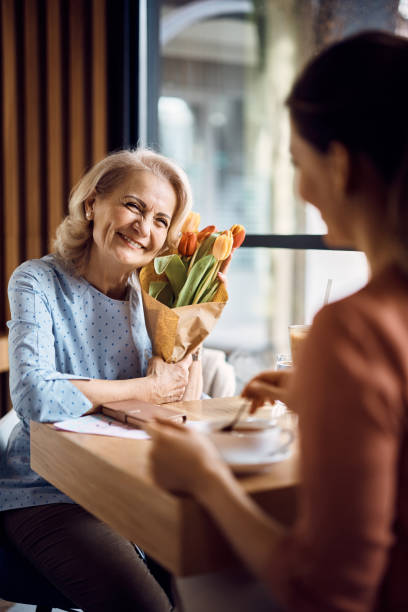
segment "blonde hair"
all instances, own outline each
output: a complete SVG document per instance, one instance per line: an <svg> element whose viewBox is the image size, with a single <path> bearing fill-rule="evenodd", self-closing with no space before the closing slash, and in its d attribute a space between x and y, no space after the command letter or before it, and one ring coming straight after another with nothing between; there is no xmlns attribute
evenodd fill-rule
<svg viewBox="0 0 408 612"><path fill-rule="evenodd" d="M83 176L71 192L69 202L69 213L57 228L54 248L57 255L69 267L79 274L83 272L92 242L92 222L87 219L85 213L85 201L94 194L105 196L114 191L122 181L132 172L142 170L152 172L155 176L166 179L172 186L176 195L176 209L169 227L165 244L161 252L177 247L181 227L192 206L192 195L191 188L187 175L179 166L169 159L151 150L143 148L138 148L134 150L124 150L110 154L95 165Z"/></svg>

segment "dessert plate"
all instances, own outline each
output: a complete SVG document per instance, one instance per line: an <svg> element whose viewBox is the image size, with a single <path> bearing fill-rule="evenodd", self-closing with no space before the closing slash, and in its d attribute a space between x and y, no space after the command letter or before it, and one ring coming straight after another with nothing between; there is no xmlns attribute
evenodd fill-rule
<svg viewBox="0 0 408 612"><path fill-rule="evenodd" d="M277 418L262 418L254 416L256 417L247 417L238 421L234 427L234 431L242 431L257 430L255 431L270 429L277 425ZM215 432L220 430L231 421L231 417L222 417L204 421L189 421L188 425L200 431L211 431Z"/></svg>
<svg viewBox="0 0 408 612"><path fill-rule="evenodd" d="M241 430L256 430L269 429L272 427L276 426L277 422L277 418L268 419L256 417L247 417L242 419L235 425L234 429L238 431Z"/></svg>
<svg viewBox="0 0 408 612"><path fill-rule="evenodd" d="M275 463L286 460L291 455L292 449L287 447L283 452L277 452L262 458L258 458L251 460L245 459L241 462L226 462L235 474L246 474L255 473L263 471L266 471L272 467Z"/></svg>

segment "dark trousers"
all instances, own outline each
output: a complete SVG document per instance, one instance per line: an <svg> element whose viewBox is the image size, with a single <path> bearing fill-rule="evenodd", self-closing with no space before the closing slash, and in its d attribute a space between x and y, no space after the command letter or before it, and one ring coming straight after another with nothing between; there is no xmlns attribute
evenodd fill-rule
<svg viewBox="0 0 408 612"><path fill-rule="evenodd" d="M171 605L169 599L131 543L116 533L108 526L75 504L50 504L41 506L6 511L1 514L6 536L19 552L63 594L85 612L161 612L171 610Z"/></svg>

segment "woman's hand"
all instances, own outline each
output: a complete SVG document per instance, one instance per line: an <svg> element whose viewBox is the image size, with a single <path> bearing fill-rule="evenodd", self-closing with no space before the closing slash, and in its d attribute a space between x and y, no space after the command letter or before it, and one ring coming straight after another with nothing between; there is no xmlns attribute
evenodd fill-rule
<svg viewBox="0 0 408 612"><path fill-rule="evenodd" d="M244 491L241 484L235 479L226 463L222 460L216 449L207 437L186 427L170 421L159 419L153 423L146 424L143 428L152 436L152 448L150 452L150 460L152 476L159 486L170 491L187 493L195 498L210 514L242 560L255 575L265 578L270 560L274 552L274 547L284 532L281 526L261 509Z"/></svg>
<svg viewBox="0 0 408 612"><path fill-rule="evenodd" d="M183 398L189 379L189 370L192 360L191 355L187 355L186 357L176 364L169 364L159 357L154 357L150 360L147 374L152 383L151 388L151 396L150 401L160 404L179 401Z"/></svg>
<svg viewBox="0 0 408 612"><path fill-rule="evenodd" d="M189 369L192 362L191 354L176 364L168 364L158 357L153 357L149 363L147 376L138 378L119 380L100 380L96 379L84 380L71 380L70 382L80 390L92 403L92 407L86 414L98 411L101 404L106 402L132 399L136 399L157 404L174 402L182 400L189 380Z"/></svg>
<svg viewBox="0 0 408 612"><path fill-rule="evenodd" d="M278 371L271 370L262 372L252 379L243 389L241 395L246 398L252 401L250 413L253 413L267 401L274 403L277 399L285 403L287 402L289 383L291 379L292 373L284 370Z"/></svg>
<svg viewBox="0 0 408 612"><path fill-rule="evenodd" d="M199 499L203 494L207 480L211 478L211 474L215 471L224 471L228 469L213 445L207 437L182 425L166 420L159 419L143 427L151 435L153 443L150 457L152 474L159 486L168 490L189 493Z"/></svg>
<svg viewBox="0 0 408 612"><path fill-rule="evenodd" d="M227 274L226 274L231 261L232 255L230 255L227 259L222 262L220 269L217 275L218 280L225 285L225 288L227 288Z"/></svg>
<svg viewBox="0 0 408 612"><path fill-rule="evenodd" d="M201 345L192 355L192 361L189 370L189 376L188 381L184 395L182 399L185 400L196 400L201 398L203 390L202 362L200 358L200 355L202 351Z"/></svg>

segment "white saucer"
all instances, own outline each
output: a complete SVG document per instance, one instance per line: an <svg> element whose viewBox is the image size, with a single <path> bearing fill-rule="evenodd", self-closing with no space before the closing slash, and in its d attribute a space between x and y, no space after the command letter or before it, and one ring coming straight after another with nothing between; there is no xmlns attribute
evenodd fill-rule
<svg viewBox="0 0 408 612"><path fill-rule="evenodd" d="M267 470L271 468L275 463L282 461L286 459L291 455L292 449L288 448L283 452L275 453L263 458L250 461L246 460L245 462L227 462L232 471L236 474L241 474L254 473Z"/></svg>
<svg viewBox="0 0 408 612"><path fill-rule="evenodd" d="M248 417L239 421L234 428L235 431L247 431L252 430L257 431L271 429L277 425L277 418L270 418ZM223 426L228 425L231 421L231 417L220 417L220 418L202 421L189 421L185 424L192 428L206 433L209 431L216 431L221 430Z"/></svg>
<svg viewBox="0 0 408 612"><path fill-rule="evenodd" d="M277 418L268 418L250 417L246 417L238 422L235 426L234 429L238 431L243 430L247 431L250 430L260 430L269 429L276 426L277 422Z"/></svg>

